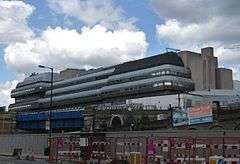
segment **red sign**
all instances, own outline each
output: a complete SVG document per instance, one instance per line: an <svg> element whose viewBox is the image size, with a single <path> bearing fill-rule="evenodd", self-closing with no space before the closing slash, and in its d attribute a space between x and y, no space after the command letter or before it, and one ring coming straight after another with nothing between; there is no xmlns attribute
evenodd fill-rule
<svg viewBox="0 0 240 164"><path fill-rule="evenodd" d="M195 118L207 116L211 116L212 114L212 105L205 105L203 106L195 107L191 107L188 112L188 117L191 118Z"/></svg>
<svg viewBox="0 0 240 164"><path fill-rule="evenodd" d="M148 140L148 155L155 155L156 151L156 142L155 138L150 137Z"/></svg>

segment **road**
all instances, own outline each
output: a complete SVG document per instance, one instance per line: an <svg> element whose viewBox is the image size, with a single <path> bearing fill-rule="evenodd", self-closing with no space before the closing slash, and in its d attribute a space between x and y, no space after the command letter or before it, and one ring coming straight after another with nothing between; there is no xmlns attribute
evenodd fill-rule
<svg viewBox="0 0 240 164"><path fill-rule="evenodd" d="M16 160L15 158L6 156L0 156L0 164L46 164L48 163L44 160L29 161L27 160Z"/></svg>

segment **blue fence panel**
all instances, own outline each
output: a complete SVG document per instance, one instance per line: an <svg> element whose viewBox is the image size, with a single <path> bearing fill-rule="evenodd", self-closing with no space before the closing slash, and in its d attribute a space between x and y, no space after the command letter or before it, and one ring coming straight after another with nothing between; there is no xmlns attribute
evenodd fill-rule
<svg viewBox="0 0 240 164"><path fill-rule="evenodd" d="M53 112L52 115L52 119L65 119L78 118L83 117L81 112L79 111L70 111L68 112Z"/></svg>
<svg viewBox="0 0 240 164"><path fill-rule="evenodd" d="M48 118L48 114L46 113L38 113L34 114L17 114L16 117L16 121L27 121L42 120L47 120Z"/></svg>
<svg viewBox="0 0 240 164"><path fill-rule="evenodd" d="M84 126L84 119L81 112L79 111L71 111L67 112L52 112L52 114L51 125L53 130L56 129L54 130L82 129ZM17 129L32 130L45 130L45 124L49 117L49 113L47 112L41 112L43 113L27 114L17 114L16 117L16 125Z"/></svg>

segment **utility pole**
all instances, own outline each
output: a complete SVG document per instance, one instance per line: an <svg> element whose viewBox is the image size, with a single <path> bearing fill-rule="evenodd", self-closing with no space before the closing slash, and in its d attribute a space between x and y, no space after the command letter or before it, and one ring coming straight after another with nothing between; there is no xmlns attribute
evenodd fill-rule
<svg viewBox="0 0 240 164"><path fill-rule="evenodd" d="M53 67L43 66L45 65L40 65L37 67L45 69L50 69L51 75L50 81L51 83L50 88L51 92L50 99L50 104L48 117L49 131L48 130L49 138L49 160L51 160L50 157L51 149L52 133L52 122L51 124L52 115L53 99Z"/></svg>

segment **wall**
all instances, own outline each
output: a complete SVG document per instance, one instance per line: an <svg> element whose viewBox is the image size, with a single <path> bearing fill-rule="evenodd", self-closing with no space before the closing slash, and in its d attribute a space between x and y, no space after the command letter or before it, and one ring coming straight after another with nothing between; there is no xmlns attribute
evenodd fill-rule
<svg viewBox="0 0 240 164"><path fill-rule="evenodd" d="M216 85L217 89L228 89L232 90L233 88L233 83L232 70L224 68L219 68L216 70L216 74L217 80Z"/></svg>
<svg viewBox="0 0 240 164"><path fill-rule="evenodd" d="M85 72L85 70L83 69L73 69L67 68L69 69L66 69L60 72L61 77L64 79L68 79L77 77L82 73L80 72Z"/></svg>
<svg viewBox="0 0 240 164"><path fill-rule="evenodd" d="M13 133L15 130L15 115L13 114L2 112L0 112L0 134Z"/></svg>
<svg viewBox="0 0 240 164"><path fill-rule="evenodd" d="M214 51L212 47L201 48L201 53L197 53L188 51L183 51L179 52L179 54L183 61L185 66L186 67L190 68L192 78L195 84L195 89L196 91L200 90L219 89L232 89L233 82L232 75L232 71L228 69L218 68L218 58L214 56Z"/></svg>
<svg viewBox="0 0 240 164"><path fill-rule="evenodd" d="M185 66L185 67L190 68L191 72L191 76L193 81L194 81L195 85L195 90L201 90L205 87L203 87L204 83L203 74L203 63L202 59L201 54L196 53L188 51L181 51L179 54L182 59Z"/></svg>
<svg viewBox="0 0 240 164"><path fill-rule="evenodd" d="M7 134L5 135L0 135L0 154L5 154L9 155L13 153L14 148L21 148L22 150L23 155L28 155L26 154L34 153L34 155L44 155L44 148L48 147L47 146L47 141L48 135L46 134Z"/></svg>

